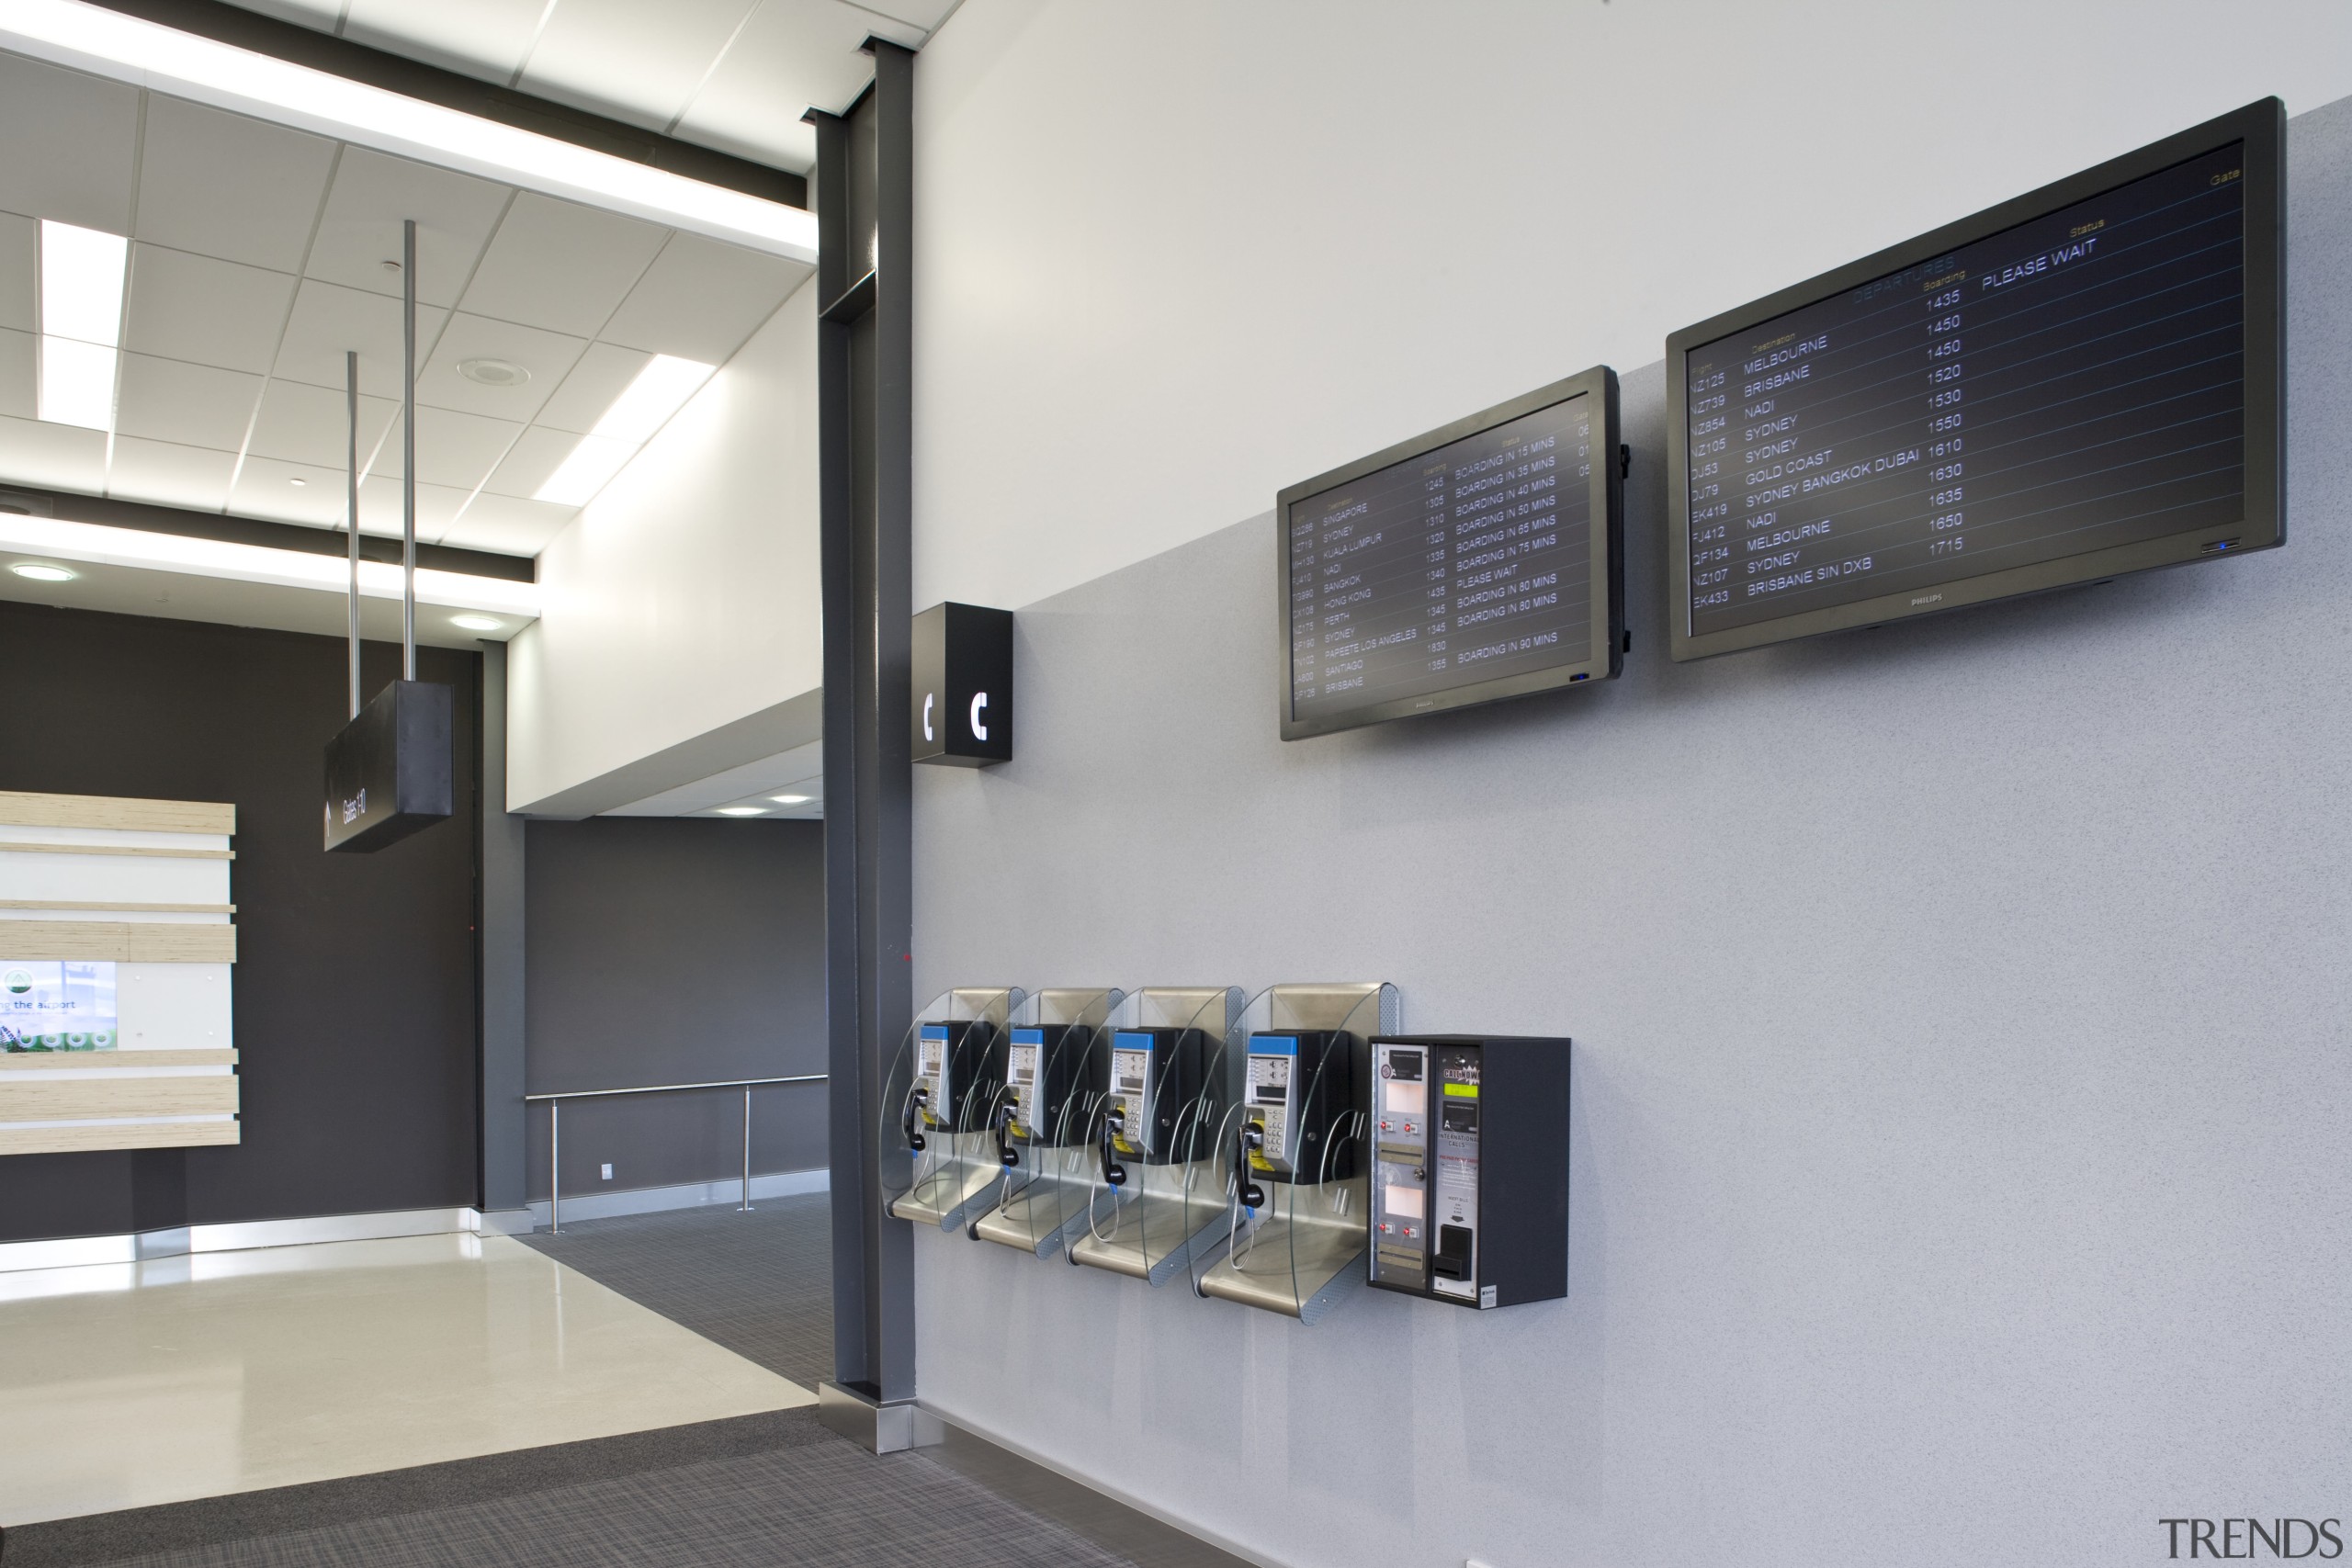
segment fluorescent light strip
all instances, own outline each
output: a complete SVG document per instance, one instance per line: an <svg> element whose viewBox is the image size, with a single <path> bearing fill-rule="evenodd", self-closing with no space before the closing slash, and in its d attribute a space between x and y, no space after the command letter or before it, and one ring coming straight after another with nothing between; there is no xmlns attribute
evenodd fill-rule
<svg viewBox="0 0 2352 1568"><path fill-rule="evenodd" d="M639 449L636 446L591 434L582 437L573 450L535 494L534 500L566 506L583 506L600 491Z"/></svg>
<svg viewBox="0 0 2352 1568"><path fill-rule="evenodd" d="M817 223L811 213L148 22L74 0L10 0L0 11L0 48L260 118L573 200L579 200L805 263L817 258Z"/></svg>
<svg viewBox="0 0 2352 1568"><path fill-rule="evenodd" d="M40 226L40 340L36 417L44 422L105 431L112 429L128 246L125 237L43 219Z"/></svg>
<svg viewBox="0 0 2352 1568"><path fill-rule="evenodd" d="M40 366L36 415L42 422L107 432L112 429L118 351L113 348L63 338L43 336L39 343Z"/></svg>
<svg viewBox="0 0 2352 1568"><path fill-rule="evenodd" d="M40 333L112 348L119 345L128 243L126 237L44 219L40 222Z"/></svg>
<svg viewBox="0 0 2352 1568"><path fill-rule="evenodd" d="M343 593L348 585L345 558L0 513L0 549L97 564L175 571L189 575ZM420 568L415 574L418 601L442 608L481 611L525 619L538 617L538 585ZM361 561L359 569L361 595L370 599L399 600L402 593L401 568L387 562Z"/></svg>
<svg viewBox="0 0 2352 1568"><path fill-rule="evenodd" d="M655 355L606 411L591 433L595 436L640 445L653 435L713 375L715 367L667 355Z"/></svg>
<svg viewBox="0 0 2352 1568"><path fill-rule="evenodd" d="M650 359L536 493L534 500L567 506L582 506L594 498L630 459L715 374L714 366L661 354Z"/></svg>

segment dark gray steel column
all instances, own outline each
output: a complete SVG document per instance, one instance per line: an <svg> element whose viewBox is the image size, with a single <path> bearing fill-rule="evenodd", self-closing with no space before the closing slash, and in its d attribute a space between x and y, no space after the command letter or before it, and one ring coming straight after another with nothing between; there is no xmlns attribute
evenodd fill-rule
<svg viewBox="0 0 2352 1568"><path fill-rule="evenodd" d="M525 822L506 812L507 698L508 649L504 643L483 641L481 650L479 936L480 965L480 1203L485 1214L526 1211L526 1131L525 1033Z"/></svg>
<svg viewBox="0 0 2352 1568"><path fill-rule="evenodd" d="M876 1180L881 1081L910 1023L911 785L906 718L910 676L911 309L911 51L875 39L876 84L841 117L811 112L820 148L811 183L819 224L821 575L825 720L825 817L831 1137L837 1382L876 1404L911 1400L915 1391L910 1228L884 1215Z"/></svg>

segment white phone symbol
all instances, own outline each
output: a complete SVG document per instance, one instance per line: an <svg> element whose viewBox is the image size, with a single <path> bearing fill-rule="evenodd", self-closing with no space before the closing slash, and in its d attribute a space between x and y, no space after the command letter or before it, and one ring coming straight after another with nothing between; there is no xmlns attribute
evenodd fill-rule
<svg viewBox="0 0 2352 1568"><path fill-rule="evenodd" d="M927 693L924 699L922 713L922 737L927 742L934 739L932 719L932 713L934 698L933 694Z"/></svg>
<svg viewBox="0 0 2352 1568"><path fill-rule="evenodd" d="M988 730L981 721L981 710L987 705L989 699L987 693L981 692L975 696L970 706L970 727L975 739L985 742L988 739Z"/></svg>

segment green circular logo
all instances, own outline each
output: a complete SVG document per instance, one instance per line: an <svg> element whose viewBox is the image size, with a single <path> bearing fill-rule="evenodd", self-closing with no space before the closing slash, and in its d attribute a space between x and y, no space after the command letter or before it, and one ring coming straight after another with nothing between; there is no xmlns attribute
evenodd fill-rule
<svg viewBox="0 0 2352 1568"><path fill-rule="evenodd" d="M34 982L31 973L25 968L14 968L7 971L5 977L6 989L11 994L20 995L31 989Z"/></svg>

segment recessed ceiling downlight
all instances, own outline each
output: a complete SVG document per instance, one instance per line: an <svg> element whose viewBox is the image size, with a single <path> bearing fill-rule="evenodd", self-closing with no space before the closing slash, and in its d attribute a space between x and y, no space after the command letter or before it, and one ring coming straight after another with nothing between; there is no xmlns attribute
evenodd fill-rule
<svg viewBox="0 0 2352 1568"><path fill-rule="evenodd" d="M9 569L17 576L36 581L57 583L76 580L78 574L71 570L54 564L37 562L17 562Z"/></svg>
<svg viewBox="0 0 2352 1568"><path fill-rule="evenodd" d="M492 387L506 388L523 385L531 378L531 373L527 368L503 359L478 357L461 361L458 367L460 375L476 383Z"/></svg>
<svg viewBox="0 0 2352 1568"><path fill-rule="evenodd" d="M812 797L807 795L792 794L785 794L768 797L775 804L786 806L795 806L808 803Z"/></svg>
<svg viewBox="0 0 2352 1568"><path fill-rule="evenodd" d="M750 806L735 806L718 808L718 813L723 816L736 818L754 817L763 815L764 807Z"/></svg>
<svg viewBox="0 0 2352 1568"><path fill-rule="evenodd" d="M451 616L451 625L463 629L481 632L491 632L503 629L505 623L494 617L472 614L462 614Z"/></svg>

